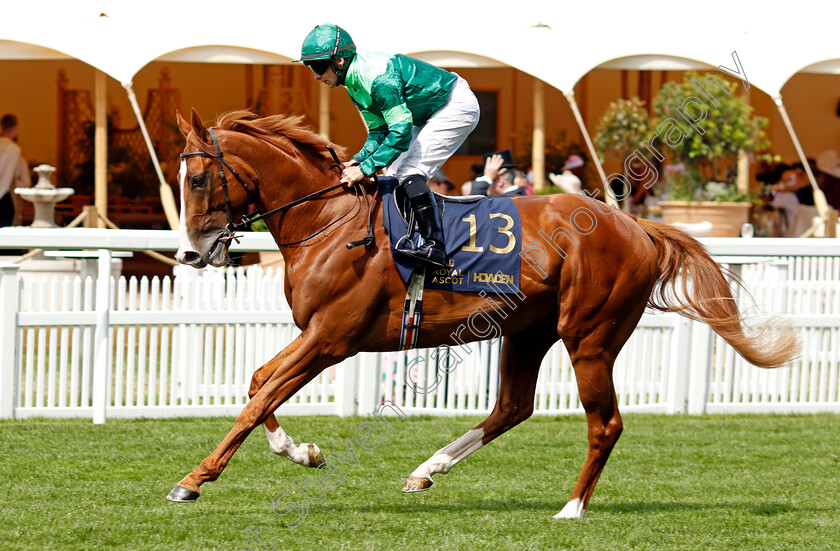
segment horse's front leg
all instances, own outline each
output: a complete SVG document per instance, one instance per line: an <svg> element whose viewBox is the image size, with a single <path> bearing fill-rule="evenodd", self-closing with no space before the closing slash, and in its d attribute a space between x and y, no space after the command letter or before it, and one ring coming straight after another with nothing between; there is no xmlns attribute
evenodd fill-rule
<svg viewBox="0 0 840 551"><path fill-rule="evenodd" d="M320 449L316 444L308 443L303 443L296 445L291 437L287 435L280 425L273 413L263 425L265 429L271 451L275 454L286 457L295 463L305 466L316 468L325 463L325 459Z"/></svg>
<svg viewBox="0 0 840 551"><path fill-rule="evenodd" d="M280 443L285 435L273 415L274 411L291 396L327 367L345 359L332 353L326 355L321 348L323 340L305 331L296 340L258 371L271 374L254 394L239 415L234 426L214 452L205 459L198 467L179 482L167 497L170 501L187 502L195 501L200 496L200 487L203 483L217 479L233 455L251 431L259 424L265 423L271 440L271 434L276 434L280 451L291 451L287 444ZM294 449L300 451L303 447Z"/></svg>
<svg viewBox="0 0 840 551"><path fill-rule="evenodd" d="M271 451L275 454L285 457L298 464L310 467L318 467L326 461L317 445L306 443L296 445L291 437L281 428L275 414L271 413L263 424ZM273 361L266 364L254 372L249 391L249 398L253 398L271 377L284 357L292 353L301 343L301 339L296 339L279 354Z"/></svg>

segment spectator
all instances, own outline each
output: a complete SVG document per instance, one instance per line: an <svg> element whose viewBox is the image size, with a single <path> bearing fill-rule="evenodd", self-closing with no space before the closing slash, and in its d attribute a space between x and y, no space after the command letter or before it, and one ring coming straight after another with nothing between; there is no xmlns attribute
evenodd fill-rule
<svg viewBox="0 0 840 551"><path fill-rule="evenodd" d="M521 165L515 164L513 160L512 150L508 149L487 154L483 156L484 164L483 175L476 179L471 188L471 194L476 195L489 195L488 191L490 186L494 183L499 176L506 173L512 169L521 168ZM509 185L513 185L512 178Z"/></svg>
<svg viewBox="0 0 840 551"><path fill-rule="evenodd" d="M791 188L794 184L790 181L790 177L793 173L790 165L784 164L779 164L773 170L771 180L773 182L770 188L773 197L772 202L773 207L784 215L782 227L786 233L792 220L794 211L799 204L796 194Z"/></svg>
<svg viewBox="0 0 840 551"><path fill-rule="evenodd" d="M840 160L834 150L826 150L821 153L816 160L816 164L819 174L815 174L818 184L823 191L830 206L835 209L840 209Z"/></svg>
<svg viewBox="0 0 840 551"><path fill-rule="evenodd" d="M518 169L514 171L514 185L525 190L525 195L533 195L533 183L529 180L527 172Z"/></svg>
<svg viewBox="0 0 840 551"><path fill-rule="evenodd" d="M566 161L561 170L561 174L557 175L553 173L549 174L549 178L552 183L560 188L566 193L583 193L582 188L582 181L578 173L582 171L584 164L582 158L576 155L571 155Z"/></svg>
<svg viewBox="0 0 840 551"><path fill-rule="evenodd" d="M470 168L470 173L469 180L462 184L461 191L462 195L470 195L475 194L472 190L473 185L477 178L483 175L484 168L484 164L472 164Z"/></svg>
<svg viewBox="0 0 840 551"><path fill-rule="evenodd" d="M788 167L784 165L777 169L777 173L781 172L779 179L771 188L774 195L773 205L779 209L783 209L786 222L784 236L795 237L801 235L811 226L812 220L816 212L812 187L802 164L798 163Z"/></svg>
<svg viewBox="0 0 840 551"><path fill-rule="evenodd" d="M806 172L802 163L797 163L791 166L791 170L783 174L783 179L787 179L790 183L790 191L795 193L800 204L814 207L815 203L812 188Z"/></svg>
<svg viewBox="0 0 840 551"><path fill-rule="evenodd" d="M19 196L13 192L15 187L27 187L31 184L27 164L22 154L20 146L16 143L18 135L18 121L16 116L12 114L6 114L0 120L0 226L20 225L22 221L22 202Z"/></svg>
<svg viewBox="0 0 840 551"><path fill-rule="evenodd" d="M522 170L506 170L498 175L493 182L488 188L486 195L496 197L508 197L523 196L527 195L526 187L527 181L527 176Z"/></svg>
<svg viewBox="0 0 840 551"><path fill-rule="evenodd" d="M431 190L442 195L451 195L455 188L454 184L450 181L445 173L441 170L439 170L431 177L428 184Z"/></svg>
<svg viewBox="0 0 840 551"><path fill-rule="evenodd" d="M499 197L506 197L523 196L527 195L526 189L515 184L515 174L508 170L507 172L500 174L488 188L487 193L488 196Z"/></svg>

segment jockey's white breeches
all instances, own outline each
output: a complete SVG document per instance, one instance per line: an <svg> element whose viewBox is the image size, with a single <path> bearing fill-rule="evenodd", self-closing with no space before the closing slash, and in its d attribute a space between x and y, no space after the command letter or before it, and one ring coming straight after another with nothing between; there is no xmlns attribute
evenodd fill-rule
<svg viewBox="0 0 840 551"><path fill-rule="evenodd" d="M429 118L425 125L413 128L413 136L409 148L396 159L386 171L386 175L397 177L401 183L407 176L418 174L431 178L458 149L477 125L480 113L477 99L464 79L459 76L450 93L448 101Z"/></svg>

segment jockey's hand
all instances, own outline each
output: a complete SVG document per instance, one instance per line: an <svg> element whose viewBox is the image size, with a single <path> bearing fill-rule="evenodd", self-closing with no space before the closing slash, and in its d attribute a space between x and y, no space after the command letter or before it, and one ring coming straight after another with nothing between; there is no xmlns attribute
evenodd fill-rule
<svg viewBox="0 0 840 551"><path fill-rule="evenodd" d="M346 161L342 164L342 168L348 168L354 166L358 166L359 162L358 161L354 159L349 159L351 160Z"/></svg>
<svg viewBox="0 0 840 551"><path fill-rule="evenodd" d="M500 172L501 167L504 163L504 158L500 155L492 155L486 160L484 170L484 176L490 179L492 183L498 176Z"/></svg>
<svg viewBox="0 0 840 551"><path fill-rule="evenodd" d="M344 168L340 181L340 182L345 184L349 187L351 187L355 184L365 179L365 175L358 166L352 166Z"/></svg>

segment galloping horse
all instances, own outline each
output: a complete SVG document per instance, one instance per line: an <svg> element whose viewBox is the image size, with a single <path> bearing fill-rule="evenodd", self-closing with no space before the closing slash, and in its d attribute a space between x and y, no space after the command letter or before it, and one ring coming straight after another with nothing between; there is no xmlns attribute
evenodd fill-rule
<svg viewBox="0 0 840 551"><path fill-rule="evenodd" d="M612 379L614 361L648 306L706 322L747 360L760 367L775 367L790 361L799 347L793 329L772 320L747 334L725 276L700 243L675 228L631 216L583 195L562 194L513 198L520 214L522 242L544 242L539 254L522 252L519 298L430 290L423 293L424 311L417 346L427 348L450 343L454 330L466 343L479 337L458 330L470 313L493 304L503 336L497 404L485 420L437 452L410 474L403 492L429 489L434 474L449 472L461 460L531 416L540 361L553 344L561 339L570 356L588 426L589 451L569 501L554 518L582 518L601 472L623 428ZM273 213L264 219L286 259L285 292L301 335L253 374L248 402L218 448L177 484L167 498L174 501L196 501L203 483L216 480L251 430L263 424L272 451L304 466L319 467L325 460L314 444L295 445L280 426L273 412L285 401L326 368L362 351L397 351L407 286L398 275L382 219L383 205L374 185L357 186L354 191L338 184L340 167L327 148L333 144L303 127L300 117L270 116L262 119L244 110L221 116L215 128L207 129L194 109L189 123L178 113L178 124L187 141L179 175L181 188L181 244L176 260L195 267L226 265L231 226L254 205L258 213ZM366 234L370 215L375 222L373 243L353 248L344 245Z"/></svg>

